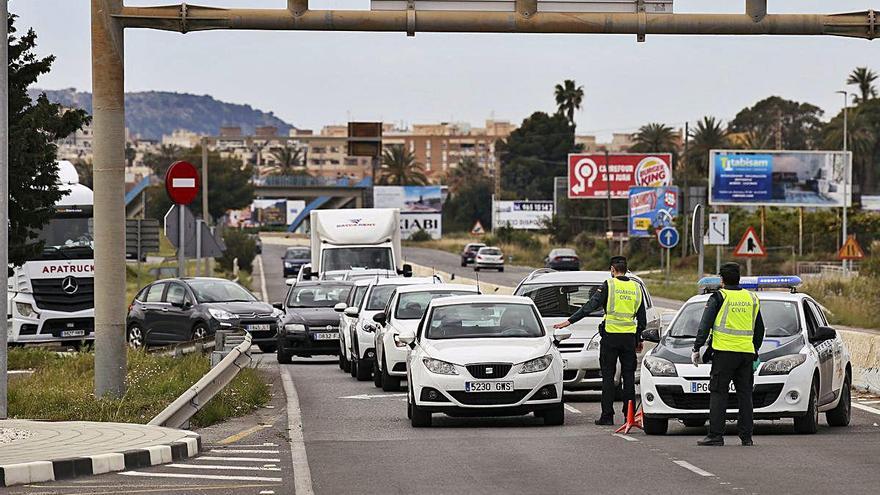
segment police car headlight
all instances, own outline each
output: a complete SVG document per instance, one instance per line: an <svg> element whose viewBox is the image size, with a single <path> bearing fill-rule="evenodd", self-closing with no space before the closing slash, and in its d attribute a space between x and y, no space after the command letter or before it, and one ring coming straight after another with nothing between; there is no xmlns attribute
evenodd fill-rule
<svg viewBox="0 0 880 495"><path fill-rule="evenodd" d="M426 368L433 373L447 375L457 375L458 373L455 368L453 364L443 361L431 358L423 358L423 362Z"/></svg>
<svg viewBox="0 0 880 495"><path fill-rule="evenodd" d="M304 332L307 330L306 329L305 325L301 324L286 324L285 323L284 328L286 332Z"/></svg>
<svg viewBox="0 0 880 495"><path fill-rule="evenodd" d="M802 354L793 354L771 359L762 365L759 375L782 375L790 373L795 368L805 362L806 356Z"/></svg>
<svg viewBox="0 0 880 495"><path fill-rule="evenodd" d="M215 319L221 321L225 321L234 319L237 317L234 314L224 310L215 308L209 308L208 311L211 316Z"/></svg>
<svg viewBox="0 0 880 495"><path fill-rule="evenodd" d="M524 362L522 366L521 373L531 373L543 371L547 369L552 362L552 355L545 355L545 356L534 359Z"/></svg>
<svg viewBox="0 0 880 495"><path fill-rule="evenodd" d="M24 317L30 317L38 315L35 310L31 304L27 303L22 303L18 302L15 303L16 309L19 314Z"/></svg>
<svg viewBox="0 0 880 495"><path fill-rule="evenodd" d="M645 367L646 367L653 377L676 377L677 375L675 365L670 361L666 359L653 356L646 356L644 360Z"/></svg>

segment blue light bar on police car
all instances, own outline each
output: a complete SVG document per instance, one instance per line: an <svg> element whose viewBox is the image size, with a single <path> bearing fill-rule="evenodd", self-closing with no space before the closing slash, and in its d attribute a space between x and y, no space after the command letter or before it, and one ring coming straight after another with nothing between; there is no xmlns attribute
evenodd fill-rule
<svg viewBox="0 0 880 495"><path fill-rule="evenodd" d="M802 279L797 276L760 276L756 277L741 277L739 286L742 288L751 290L772 289L794 289L802 283ZM708 290L717 289L721 287L721 277L717 276L708 276L700 279L698 283L698 287Z"/></svg>

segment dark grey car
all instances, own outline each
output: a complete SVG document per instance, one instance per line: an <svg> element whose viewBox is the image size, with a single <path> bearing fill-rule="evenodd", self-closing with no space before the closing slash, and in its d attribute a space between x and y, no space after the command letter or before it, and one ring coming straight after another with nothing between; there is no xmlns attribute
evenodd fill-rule
<svg viewBox="0 0 880 495"><path fill-rule="evenodd" d="M292 356L335 355L339 354L339 333L340 313L333 308L338 304L347 300L349 294L353 287L353 283L340 281L303 281L290 288L284 303L279 303L285 312L283 319L283 326L279 328L277 359L279 363L290 363Z"/></svg>

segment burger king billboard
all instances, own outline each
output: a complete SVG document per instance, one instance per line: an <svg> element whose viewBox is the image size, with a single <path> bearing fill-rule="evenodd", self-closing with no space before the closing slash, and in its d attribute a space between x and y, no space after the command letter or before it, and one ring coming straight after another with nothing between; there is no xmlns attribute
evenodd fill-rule
<svg viewBox="0 0 880 495"><path fill-rule="evenodd" d="M615 153L607 155L608 164L605 163L606 157L605 153L592 153L588 154L568 154L568 198L573 199L607 199L610 190L611 198L628 199L630 187L662 187L672 185L672 155L668 153L640 154L634 153Z"/></svg>

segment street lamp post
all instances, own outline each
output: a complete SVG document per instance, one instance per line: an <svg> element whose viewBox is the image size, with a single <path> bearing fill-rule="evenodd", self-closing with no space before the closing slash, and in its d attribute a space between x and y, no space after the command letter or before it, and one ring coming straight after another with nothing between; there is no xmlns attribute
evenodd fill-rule
<svg viewBox="0 0 880 495"><path fill-rule="evenodd" d="M844 90L835 92L844 96L843 117L843 141L844 163L844 177L843 192L844 192L842 220L842 245L846 244L848 237L847 226L848 220L848 208L849 186L849 164L847 159L848 143L848 103L849 93ZM842 264L844 275L848 273L848 265L847 260L843 259Z"/></svg>

